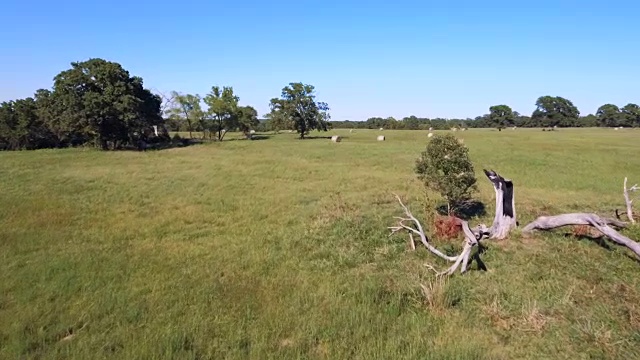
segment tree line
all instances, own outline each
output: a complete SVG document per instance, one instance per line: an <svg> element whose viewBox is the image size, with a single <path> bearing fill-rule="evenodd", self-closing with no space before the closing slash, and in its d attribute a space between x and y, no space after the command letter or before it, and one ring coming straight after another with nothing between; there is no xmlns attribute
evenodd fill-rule
<svg viewBox="0 0 640 360"><path fill-rule="evenodd" d="M208 95L186 94L173 91L168 94L157 93L145 88L141 77L133 76L118 63L96 58L85 61L71 63L71 68L63 71L54 77L52 89L38 89L32 97L0 103L0 148L5 150L93 146L106 150L130 147L143 147L151 143L171 142L169 131L188 132L191 139L196 131L202 139L222 141L227 131L240 131L249 135L251 130L264 131L295 130L302 139L312 130L326 131L331 128L446 129L453 127L485 128L526 127L640 127L640 107L635 104L628 104L620 108L612 104L602 105L595 114L582 116L571 100L556 96L542 96L536 100L536 108L530 116L522 115L505 105L491 106L487 114L471 119L432 119L410 116L400 120L375 117L362 121L331 121L329 104L316 99L314 85L291 82L282 89L279 97L272 98L269 103L269 113L260 121L255 107L239 104L240 99L230 86L212 86Z"/></svg>
<svg viewBox="0 0 640 360"><path fill-rule="evenodd" d="M438 130L450 129L454 127L481 128L492 128L503 129L509 127L542 128L565 127L640 127L640 106L630 103L621 108L612 104L606 104L598 108L596 114L589 114L582 117L576 106L569 100L561 97L541 96L536 100L536 108L530 116L520 114L507 105L494 105L489 108L489 113L473 118L460 119L428 118L422 118L411 116L398 120L392 117L385 118L377 117L372 117L364 121L334 121L330 124L335 128L376 129L380 128L406 130L425 130L431 128Z"/></svg>
<svg viewBox="0 0 640 360"><path fill-rule="evenodd" d="M52 89L38 89L32 97L0 103L0 150L55 148L75 146L91 146L106 150L129 148L143 148L153 143L167 143L177 139L169 137L169 131L187 131L191 139L197 131L202 139L222 141L227 131L240 131L249 135L251 131L261 127L256 109L251 106L238 104L240 99L230 86L212 86L210 92L203 96L196 94L184 94L174 91L167 94L155 93L144 87L142 77L133 76L118 63L98 58L94 58L81 62L72 62L71 67L54 76ZM315 90L311 84L291 83L282 89L281 96L270 100L271 112L267 115L271 129L296 129L302 138L313 129L328 130L329 105L315 100Z"/></svg>

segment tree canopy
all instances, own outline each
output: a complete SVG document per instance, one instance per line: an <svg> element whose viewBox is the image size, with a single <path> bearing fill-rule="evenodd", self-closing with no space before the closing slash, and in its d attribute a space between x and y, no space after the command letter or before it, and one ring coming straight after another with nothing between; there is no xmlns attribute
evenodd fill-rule
<svg viewBox="0 0 640 360"><path fill-rule="evenodd" d="M271 111L270 118L274 119L278 122L278 126L290 126L299 133L301 140L310 131L315 129L327 131L329 116L329 108L327 103L315 101L315 89L313 85L299 83L291 83L282 89L281 98L273 98L270 103Z"/></svg>
<svg viewBox="0 0 640 360"><path fill-rule="evenodd" d="M81 62L73 62L70 69L61 72L55 77L52 90L41 89L31 98L2 103L0 115L0 146L10 149L52 147L57 147L84 144L91 144L104 149L116 149L128 144L134 144L151 131L151 127L162 125L164 121L160 113L161 98L144 88L141 77L131 76L120 64L96 58Z"/></svg>

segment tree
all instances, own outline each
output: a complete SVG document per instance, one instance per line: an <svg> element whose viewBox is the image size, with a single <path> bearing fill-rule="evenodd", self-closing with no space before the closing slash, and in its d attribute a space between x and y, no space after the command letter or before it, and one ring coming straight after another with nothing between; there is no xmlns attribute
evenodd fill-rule
<svg viewBox="0 0 640 360"><path fill-rule="evenodd" d="M289 129L291 130L295 128L291 119L287 118L285 112L278 110L273 110L269 113L265 115L265 116L269 129L277 133L281 130Z"/></svg>
<svg viewBox="0 0 640 360"><path fill-rule="evenodd" d="M131 76L120 64L97 58L81 62L73 62L71 69L62 72L55 77L51 101L55 115L54 126L58 128L59 134L65 138L79 138L84 142L93 142L104 149L111 148L115 149L126 143L134 143L139 135L145 133L152 125L161 125L163 120L160 114L161 99L143 87L143 80L139 77Z"/></svg>
<svg viewBox="0 0 640 360"><path fill-rule="evenodd" d="M514 125L516 116L513 111L509 106L505 105L495 105L490 107L489 120L492 124L500 130L506 127L510 127Z"/></svg>
<svg viewBox="0 0 640 360"><path fill-rule="evenodd" d="M568 127L574 125L578 120L580 113L571 101L562 97L542 96L536 100L536 109L532 114L532 119L540 124L540 125L553 127L554 126Z"/></svg>
<svg viewBox="0 0 640 360"><path fill-rule="evenodd" d="M193 138L192 133L194 129L194 124L197 124L201 122L204 116L200 103L201 103L201 97L197 94L181 94L175 91L174 90L171 94L173 101L167 111L171 120L176 121L182 121L187 123L190 138Z"/></svg>
<svg viewBox="0 0 640 360"><path fill-rule="evenodd" d="M282 89L281 98L273 98L270 102L271 113L270 117L286 124L291 124L297 131L300 135L301 140L310 131L315 129L326 130L326 119L328 119L328 112L329 108L326 103L316 103L315 99L314 86L297 82L299 83L291 83Z"/></svg>
<svg viewBox="0 0 640 360"><path fill-rule="evenodd" d="M636 127L640 127L640 107L636 104L630 103L626 105L621 109L625 124L628 126Z"/></svg>
<svg viewBox="0 0 640 360"><path fill-rule="evenodd" d="M204 102L208 105L209 108L207 112L208 116L213 122L212 131L217 132L217 138L221 142L226 132L223 133L222 129L234 128L238 115L238 105L239 97L234 95L232 87L226 87L221 88L217 86L213 86L210 93L204 98Z"/></svg>
<svg viewBox="0 0 640 360"><path fill-rule="evenodd" d="M451 134L433 136L416 162L415 171L426 188L439 192L446 200L449 215L462 208L470 198L472 193L477 190L476 181L473 165L468 154L468 148L458 141L456 137Z"/></svg>
<svg viewBox="0 0 640 360"><path fill-rule="evenodd" d="M598 108L596 115L600 126L609 127L613 127L618 126L622 118L622 114L618 106L611 104L605 104Z"/></svg>
<svg viewBox="0 0 640 360"><path fill-rule="evenodd" d="M256 109L250 106L240 106L237 110L237 123L238 127L242 132L246 133L253 129L259 125L258 114Z"/></svg>

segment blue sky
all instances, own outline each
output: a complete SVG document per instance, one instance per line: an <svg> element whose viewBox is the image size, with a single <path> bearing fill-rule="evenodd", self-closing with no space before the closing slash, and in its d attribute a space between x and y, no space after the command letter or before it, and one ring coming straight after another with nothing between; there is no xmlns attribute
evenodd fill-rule
<svg viewBox="0 0 640 360"><path fill-rule="evenodd" d="M269 98L277 97L287 83L300 81L316 86L318 100L329 102L333 120L364 120L372 116L473 117L488 112L489 106L503 103L522 113L531 114L540 95L562 96L571 99L583 114L592 113L602 104L613 103L622 106L629 102L640 103L640 23L640 1L469 1L335 1L181 1L169 3L158 1L31 1L5 0L0 13L0 100L31 96L37 88L51 88L53 76L70 66L70 62L99 57L120 63L134 75L142 76L147 87L165 92L174 90L205 95L213 85L232 85L242 103L254 106L262 116L268 109Z"/></svg>

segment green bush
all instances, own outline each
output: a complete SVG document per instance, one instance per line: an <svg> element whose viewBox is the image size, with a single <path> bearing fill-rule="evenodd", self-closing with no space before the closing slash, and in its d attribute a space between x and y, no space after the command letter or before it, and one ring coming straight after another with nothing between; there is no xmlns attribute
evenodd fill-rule
<svg viewBox="0 0 640 360"><path fill-rule="evenodd" d="M447 202L447 207L449 215L464 207L471 198L472 193L477 191L475 172L466 147L452 134L433 136L416 162L415 171L426 188L438 192Z"/></svg>

